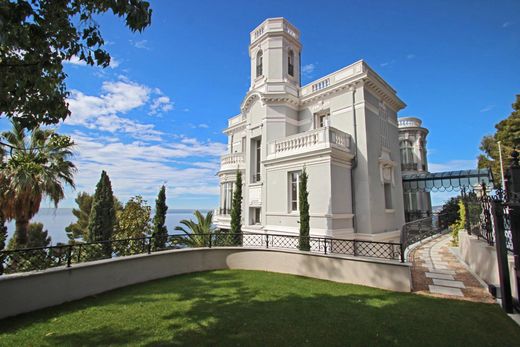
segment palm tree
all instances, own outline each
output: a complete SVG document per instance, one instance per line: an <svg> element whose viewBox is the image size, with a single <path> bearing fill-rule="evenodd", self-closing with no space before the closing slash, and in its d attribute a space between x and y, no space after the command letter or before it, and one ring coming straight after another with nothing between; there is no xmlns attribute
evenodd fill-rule
<svg viewBox="0 0 520 347"><path fill-rule="evenodd" d="M197 223L190 219L189 221L185 219L180 221L187 229L181 226L176 226L175 229L176 230L184 232L188 237L185 242L188 246L195 247L203 247L208 245L210 234L214 232L215 228L212 221L213 215L212 211L208 212L205 217L200 211L196 210L194 214L197 220Z"/></svg>
<svg viewBox="0 0 520 347"><path fill-rule="evenodd" d="M23 245L27 242L29 221L38 212L41 202L44 196L54 203L55 208L64 197L64 186L68 185L74 188L73 175L76 170L75 166L69 159L73 156L72 149L74 144L70 137L59 135L52 129L43 129L39 127L34 128L28 135L23 127L17 121L12 121L12 130L4 132L0 135L6 142L4 146L8 153L5 157L0 168L0 199L3 203L0 207L4 216L8 221L13 219L17 222L15 234L18 244Z"/></svg>

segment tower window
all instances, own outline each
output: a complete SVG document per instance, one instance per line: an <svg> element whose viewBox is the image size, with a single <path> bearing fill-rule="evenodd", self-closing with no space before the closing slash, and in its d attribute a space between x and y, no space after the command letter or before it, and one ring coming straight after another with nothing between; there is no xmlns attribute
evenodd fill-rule
<svg viewBox="0 0 520 347"><path fill-rule="evenodd" d="M294 52L291 50L289 50L288 55L288 73L290 76L294 76Z"/></svg>
<svg viewBox="0 0 520 347"><path fill-rule="evenodd" d="M260 77L263 73L263 53L261 50L257 53L256 62L256 77Z"/></svg>

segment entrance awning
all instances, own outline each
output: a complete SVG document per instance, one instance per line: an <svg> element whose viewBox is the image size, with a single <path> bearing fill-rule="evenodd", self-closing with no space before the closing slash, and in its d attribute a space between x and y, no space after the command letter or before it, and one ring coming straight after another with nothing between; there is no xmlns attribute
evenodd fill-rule
<svg viewBox="0 0 520 347"><path fill-rule="evenodd" d="M493 188L493 178L491 170L487 169L477 169L475 170L469 170L453 171L433 173L421 173L405 175L402 176L403 186L404 192L414 192L421 191L425 192L448 191L459 191L464 188L470 190L477 188L483 183L489 188Z"/></svg>

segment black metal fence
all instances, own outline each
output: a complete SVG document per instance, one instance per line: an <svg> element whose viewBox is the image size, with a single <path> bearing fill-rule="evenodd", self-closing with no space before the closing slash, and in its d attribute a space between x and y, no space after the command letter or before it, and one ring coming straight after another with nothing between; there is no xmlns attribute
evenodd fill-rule
<svg viewBox="0 0 520 347"><path fill-rule="evenodd" d="M79 243L37 248L10 250L0 252L0 274L6 274L46 269L56 267L70 267L76 264L85 262L131 255L146 254L167 250L202 247L242 247L253 248L299 250L300 239L298 235L290 235L255 233L234 234L217 232L211 234L169 235L164 245L157 247L155 239L151 236L136 238L85 243ZM374 258L404 261L401 243L337 239L331 238L309 237L310 253L360 256Z"/></svg>
<svg viewBox="0 0 520 347"><path fill-rule="evenodd" d="M429 237L439 234L448 229L448 220L449 216L446 214L434 214L428 217L415 220L404 224L401 231L401 243L404 251L410 246Z"/></svg>
<svg viewBox="0 0 520 347"><path fill-rule="evenodd" d="M513 252L513 245L511 225L511 216L509 206L504 203L504 197L499 189L495 195L488 195L478 196L474 194L468 194L463 199L466 212L466 229L469 234L475 235L479 238L485 240L489 245L494 246L496 241L495 235L497 226L495 224L496 218L500 218L503 224L506 243L506 247L509 252ZM495 219L493 216L495 213Z"/></svg>

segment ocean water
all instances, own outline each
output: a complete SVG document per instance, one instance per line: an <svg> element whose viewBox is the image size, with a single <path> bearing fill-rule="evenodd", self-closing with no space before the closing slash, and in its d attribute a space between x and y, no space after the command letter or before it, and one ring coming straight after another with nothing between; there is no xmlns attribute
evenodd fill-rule
<svg viewBox="0 0 520 347"><path fill-rule="evenodd" d="M75 222L76 218L72 213L72 208L60 208L56 209L50 208L41 208L37 215L30 222L38 222L44 224L44 230L48 230L53 245L59 242L63 243L67 243L68 239L66 235L65 228L70 224ZM166 218L166 224L169 234L180 233L174 230L175 226L180 225L180 221L184 219L194 219L193 210L177 210L173 209L168 211ZM15 227L15 222L13 221L7 223L8 229L8 238L11 238L14 233ZM207 213L207 211L200 210L204 213Z"/></svg>

